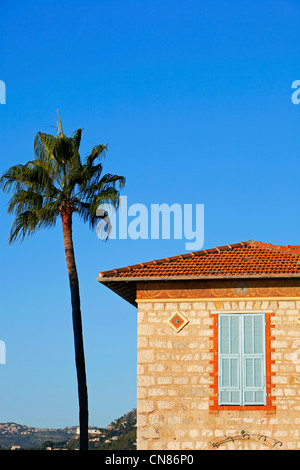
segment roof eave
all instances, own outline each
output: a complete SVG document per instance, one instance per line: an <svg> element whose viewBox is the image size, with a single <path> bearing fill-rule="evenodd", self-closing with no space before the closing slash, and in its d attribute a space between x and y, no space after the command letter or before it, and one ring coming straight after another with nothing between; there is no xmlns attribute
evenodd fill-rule
<svg viewBox="0 0 300 470"><path fill-rule="evenodd" d="M286 278L300 278L300 274L274 274L272 275L239 275L217 276L191 276L157 277L128 277L124 278L110 277L97 277L97 281L105 286L135 307L137 307L136 296L136 284L139 282L152 281L150 282L160 281L165 282L185 280L206 280L243 279L255 279Z"/></svg>
<svg viewBox="0 0 300 470"><path fill-rule="evenodd" d="M300 278L300 274L288 273L284 273L282 274L276 274L242 275L233 275L211 276L161 276L139 277L107 277L103 276L97 277L97 281L101 283L112 282L128 282L161 281L189 280L193 280L224 279L231 279L266 278Z"/></svg>

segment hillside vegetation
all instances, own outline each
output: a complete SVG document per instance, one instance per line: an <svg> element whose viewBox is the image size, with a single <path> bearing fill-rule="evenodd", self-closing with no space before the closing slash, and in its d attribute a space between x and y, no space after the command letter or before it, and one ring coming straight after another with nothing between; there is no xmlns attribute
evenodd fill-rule
<svg viewBox="0 0 300 470"><path fill-rule="evenodd" d="M77 427L70 427L59 429L44 429L34 428L14 423L2 423L0 426L0 448L4 450L9 449L15 446L19 447L23 450L62 450L74 450L79 449L79 437L77 433ZM89 428L89 450L136 450L136 408L123 416L113 421L110 425L105 428Z"/></svg>

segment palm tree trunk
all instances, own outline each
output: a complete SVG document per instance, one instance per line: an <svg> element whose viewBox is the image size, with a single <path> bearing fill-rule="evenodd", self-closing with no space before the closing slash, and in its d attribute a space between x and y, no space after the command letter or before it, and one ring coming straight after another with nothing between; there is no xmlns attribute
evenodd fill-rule
<svg viewBox="0 0 300 470"><path fill-rule="evenodd" d="M79 285L75 259L72 235L72 211L68 208L62 212L62 218L64 245L66 259L70 285L72 309L73 329L74 335L75 357L78 387L79 409L80 445L80 450L88 450L88 399L86 378L85 363L83 340L79 289Z"/></svg>

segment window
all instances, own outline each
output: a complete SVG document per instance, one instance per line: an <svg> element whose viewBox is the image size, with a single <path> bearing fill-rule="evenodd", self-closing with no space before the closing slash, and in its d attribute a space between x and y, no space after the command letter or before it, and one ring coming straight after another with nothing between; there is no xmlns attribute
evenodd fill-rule
<svg viewBox="0 0 300 470"><path fill-rule="evenodd" d="M260 313L230 314L221 313L218 318L218 406L249 406L266 405L266 360L265 315Z"/></svg>

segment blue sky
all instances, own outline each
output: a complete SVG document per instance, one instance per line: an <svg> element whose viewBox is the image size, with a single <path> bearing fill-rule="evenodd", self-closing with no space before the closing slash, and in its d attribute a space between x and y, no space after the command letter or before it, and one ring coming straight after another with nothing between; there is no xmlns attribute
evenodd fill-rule
<svg viewBox="0 0 300 470"><path fill-rule="evenodd" d="M96 143L110 144L103 171L125 175L128 183L122 194L128 196L128 204L139 203L149 206L154 203L205 204L205 248L252 239L277 244L299 244L300 212L299 158L300 154L300 107L291 103L292 81L300 79L300 3L295 0L270 0L260 1L224 0L79 1L69 0L17 1L1 4L0 60L0 79L6 83L6 105L0 105L0 173L13 164L24 163L33 158L33 141L37 131L52 132L57 108L61 113L65 132L69 134L79 127L84 128L81 152L84 157ZM0 340L6 343L7 363L0 366L0 422L12 421L37 427L61 427L78 424L77 388L75 372L69 289L60 223L55 229L38 233L28 240L8 246L7 241L12 219L6 212L7 195L0 195L1 218L0 237L1 262ZM104 426L136 406L136 309L95 281L99 271L186 252L184 240L112 240L104 244L83 224L75 220L74 241L80 281L91 425Z"/></svg>

